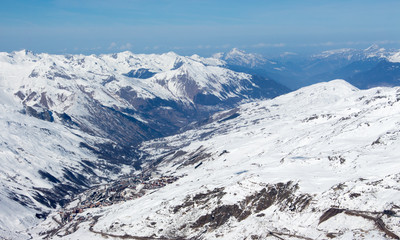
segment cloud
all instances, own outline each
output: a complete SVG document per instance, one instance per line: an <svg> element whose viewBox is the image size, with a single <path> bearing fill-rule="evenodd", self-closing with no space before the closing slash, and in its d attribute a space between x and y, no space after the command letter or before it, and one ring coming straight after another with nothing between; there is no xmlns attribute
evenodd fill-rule
<svg viewBox="0 0 400 240"><path fill-rule="evenodd" d="M316 47L327 46L331 46L340 45L339 43L335 43L330 41L329 42L315 43L300 44L301 47Z"/></svg>
<svg viewBox="0 0 400 240"><path fill-rule="evenodd" d="M232 48L232 45L230 44L224 44L222 45L214 47L217 49L225 49Z"/></svg>
<svg viewBox="0 0 400 240"><path fill-rule="evenodd" d="M144 47L144 50L157 50L161 49L161 46L157 45L153 46L148 46Z"/></svg>
<svg viewBox="0 0 400 240"><path fill-rule="evenodd" d="M382 41L377 41L374 43L379 44L400 44L400 41L388 40L380 40Z"/></svg>
<svg viewBox="0 0 400 240"><path fill-rule="evenodd" d="M379 41L357 41L337 42L331 42L311 43L301 44L298 46L305 47L312 47L337 46L352 46L363 45L382 44L399 44L400 42L400 41L388 40L381 40Z"/></svg>
<svg viewBox="0 0 400 240"><path fill-rule="evenodd" d="M185 47L179 46L173 46L175 47L171 47L170 49L175 50L180 50L185 49Z"/></svg>
<svg viewBox="0 0 400 240"><path fill-rule="evenodd" d="M128 43L124 44L120 46L120 50L130 50L132 48L132 44L131 43Z"/></svg>
<svg viewBox="0 0 400 240"><path fill-rule="evenodd" d="M209 45L199 45L195 48L200 49L209 49L212 47Z"/></svg>
<svg viewBox="0 0 400 240"><path fill-rule="evenodd" d="M121 45L115 42L111 42L107 49L109 50L113 50L118 49L123 51L125 50L129 50L133 47L131 43L128 43L130 42Z"/></svg>
<svg viewBox="0 0 400 240"><path fill-rule="evenodd" d="M275 47L277 48L280 47L284 47L287 45L284 43L277 43L273 44L269 43L257 43L259 44L255 44L250 47L257 48Z"/></svg>
<svg viewBox="0 0 400 240"><path fill-rule="evenodd" d="M113 49L118 45L114 42L113 42L109 45L108 49L110 50Z"/></svg>
<svg viewBox="0 0 400 240"><path fill-rule="evenodd" d="M299 54L292 52L285 52L280 55L281 57L290 56L294 56Z"/></svg>
<svg viewBox="0 0 400 240"><path fill-rule="evenodd" d="M358 45L373 44L373 43L376 44L396 44L400 43L400 41L386 40L382 40L378 41L355 41L357 42L350 41L345 43L348 45Z"/></svg>

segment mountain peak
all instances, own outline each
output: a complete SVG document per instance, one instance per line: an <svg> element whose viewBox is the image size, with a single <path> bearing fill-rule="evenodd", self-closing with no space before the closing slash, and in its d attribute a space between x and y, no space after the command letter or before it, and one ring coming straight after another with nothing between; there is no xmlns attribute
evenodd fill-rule
<svg viewBox="0 0 400 240"><path fill-rule="evenodd" d="M165 55L173 57L177 57L181 56L176 53L172 51L170 51L161 55Z"/></svg>
<svg viewBox="0 0 400 240"><path fill-rule="evenodd" d="M229 54L245 54L247 53L243 50L241 50L237 48L232 48L234 49L230 49L232 50L227 53Z"/></svg>
<svg viewBox="0 0 400 240"><path fill-rule="evenodd" d="M333 56L337 56L344 55L350 53L354 51L354 49L348 48L342 48L340 49L336 49L324 51L318 54L315 54L311 56L314 58L327 58Z"/></svg>
<svg viewBox="0 0 400 240"><path fill-rule="evenodd" d="M356 92L360 90L346 81L341 79L337 79L326 82L322 82L312 85L304 87L294 92L278 97L284 99L290 99L296 104L304 105L304 106L308 105L313 107L317 107L324 104L333 103L352 95Z"/></svg>
<svg viewBox="0 0 400 240"><path fill-rule="evenodd" d="M12 52L12 54L16 55L25 56L30 56L28 55L34 56L36 55L33 51L25 49L23 49L21 50Z"/></svg>
<svg viewBox="0 0 400 240"><path fill-rule="evenodd" d="M314 85L308 86L310 87L329 88L340 89L340 91L345 92L343 91L352 92L360 90L348 82L342 79L335 79L327 82L318 83Z"/></svg>
<svg viewBox="0 0 400 240"><path fill-rule="evenodd" d="M232 50L225 54L223 54L215 55L225 60L229 64L233 65L244 66L253 68L254 67L264 65L267 61L264 57L258 54L248 53L244 51L237 48L233 48Z"/></svg>
<svg viewBox="0 0 400 240"><path fill-rule="evenodd" d="M393 54L387 59L391 62L396 63L400 63L400 50L399 52Z"/></svg>
<svg viewBox="0 0 400 240"><path fill-rule="evenodd" d="M240 57L245 58L254 58L258 54L247 53L243 50L241 50L237 48L234 48L228 52L225 57L227 59L232 58L236 58Z"/></svg>
<svg viewBox="0 0 400 240"><path fill-rule="evenodd" d="M365 51L375 51L380 49L379 45L375 43L373 44L364 50Z"/></svg>

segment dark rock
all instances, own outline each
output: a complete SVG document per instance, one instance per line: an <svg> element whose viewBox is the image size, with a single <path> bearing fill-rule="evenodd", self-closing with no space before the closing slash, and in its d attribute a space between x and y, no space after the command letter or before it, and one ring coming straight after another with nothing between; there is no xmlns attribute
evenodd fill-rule
<svg viewBox="0 0 400 240"><path fill-rule="evenodd" d="M197 104L209 106L217 105L217 104L221 103L221 100L217 97L213 95L209 94L205 94L199 93L198 94L194 96L193 101Z"/></svg>
<svg viewBox="0 0 400 240"><path fill-rule="evenodd" d="M41 213L36 213L35 216L36 218L45 220L49 214L50 213L43 212Z"/></svg>
<svg viewBox="0 0 400 240"><path fill-rule="evenodd" d="M19 100L24 100L26 96L25 95L25 94L20 91L18 91L18 92L13 95L15 95L21 99Z"/></svg>
<svg viewBox="0 0 400 240"><path fill-rule="evenodd" d="M53 183L60 183L60 181L52 175L49 173L45 171L41 170L38 171L38 172L44 180L45 179L46 179L52 182Z"/></svg>
<svg viewBox="0 0 400 240"><path fill-rule="evenodd" d="M220 123L223 122L234 119L240 116L240 114L239 113L235 113L219 121Z"/></svg>
<svg viewBox="0 0 400 240"><path fill-rule="evenodd" d="M335 208L331 208L329 209L321 216L319 220L319 224L320 224L325 221L326 221L332 217L336 215L345 211L344 209Z"/></svg>
<svg viewBox="0 0 400 240"><path fill-rule="evenodd" d="M32 107L28 106L26 106L26 113L30 116L32 116L39 119L47 121L52 122L54 121L53 114L51 111L45 109L44 108L42 112L39 112Z"/></svg>
<svg viewBox="0 0 400 240"><path fill-rule="evenodd" d="M357 198L358 197L362 195L359 193L352 193L349 195L351 199Z"/></svg>
<svg viewBox="0 0 400 240"><path fill-rule="evenodd" d="M260 191L252 195L248 196L243 200L238 202L237 204L227 205L218 205L209 213L198 218L191 226L193 228L198 228L206 225L210 228L215 229L224 224L232 217L236 218L238 221L242 221L252 214L257 213L266 209L275 204L279 206L282 211L286 209L299 212L303 211L309 204L311 200L311 196L307 194L301 194L297 196L293 193L299 188L296 184L292 184L292 182L280 183L272 185L268 185ZM195 206L200 207L202 203L196 200L196 198L207 199L207 201L215 197L210 193L199 194L192 198L192 200L187 199L185 205L174 208L174 213L175 213L182 208L190 206ZM259 214L258 218L265 215Z"/></svg>
<svg viewBox="0 0 400 240"><path fill-rule="evenodd" d="M395 216L396 214L396 212L392 210L385 210L384 209L383 214L390 216Z"/></svg>
<svg viewBox="0 0 400 240"><path fill-rule="evenodd" d="M147 79L153 77L156 73L149 71L149 69L141 68L140 68L136 70L131 70L131 71L125 74L122 75L132 78Z"/></svg>
<svg viewBox="0 0 400 240"><path fill-rule="evenodd" d="M73 122L71 117L67 114L66 113L62 113L57 115L61 118L61 120L68 123L72 123Z"/></svg>
<svg viewBox="0 0 400 240"><path fill-rule="evenodd" d="M199 163L195 166L195 170L196 169L204 163L201 162Z"/></svg>

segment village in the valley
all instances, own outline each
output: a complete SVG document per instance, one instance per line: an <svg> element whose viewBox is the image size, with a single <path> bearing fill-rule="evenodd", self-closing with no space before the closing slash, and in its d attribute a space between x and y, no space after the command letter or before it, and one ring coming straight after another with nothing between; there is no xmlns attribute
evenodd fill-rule
<svg viewBox="0 0 400 240"><path fill-rule="evenodd" d="M79 195L72 201L70 203L67 208L59 211L59 219L53 218L56 221L61 225L63 225L73 220L84 221L86 217L91 217L89 213L85 218L81 213L88 209L107 206L133 199L142 197L148 190L152 190L160 188L172 183L179 179L179 177L173 176L161 176L157 178L152 178L150 174L143 173L138 175L131 175L124 177L119 180L109 184L105 184L97 187L92 188Z"/></svg>

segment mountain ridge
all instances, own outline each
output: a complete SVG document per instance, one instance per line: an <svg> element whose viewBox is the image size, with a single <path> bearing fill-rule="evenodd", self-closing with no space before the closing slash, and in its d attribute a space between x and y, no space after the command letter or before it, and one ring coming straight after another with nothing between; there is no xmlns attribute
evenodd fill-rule
<svg viewBox="0 0 400 240"><path fill-rule="evenodd" d="M329 50L309 56L298 56L294 58L290 54L288 58L284 56L271 60L259 54L247 53L238 49L234 49L227 53L219 53L213 57L226 61L227 67L233 70L258 75L276 80L292 89L296 89L320 82L328 81L339 78L344 79L359 88L366 89L379 86L396 86L400 85L400 75L397 70L399 67L399 56L400 50L382 48L374 44L365 49L348 48ZM382 69L384 64L386 69Z"/></svg>
<svg viewBox="0 0 400 240"><path fill-rule="evenodd" d="M115 54L93 55L88 56L80 55L61 55L35 54L25 50L17 52L0 54L2 73L2 77L11 79L0 83L15 93L24 106L34 107L36 111L50 110L60 114L65 113L73 117L76 122L86 128L97 125L87 114L90 109L101 111L95 114L116 115L108 110L112 108L128 118L136 119L137 122L150 122L153 115L162 113L164 107L174 109L173 116L177 120L172 132L201 116L206 116L208 111L222 109L224 104L229 106L243 99L252 98L252 91L257 97L273 97L289 90L271 80L255 79L249 74L234 72L223 67L223 62L212 58L202 58L198 56L188 57L183 57L171 52L159 55L134 54L128 51ZM121 142L127 141L139 142L148 138L144 136L154 134L161 137L160 132L168 122L168 118L159 119L161 126L153 122L153 129L148 132L142 132L143 128L139 127L136 131L145 138L136 139L132 138L124 139L121 135L113 140ZM105 132L102 137L113 137ZM99 128L90 131L101 133ZM254 80L258 81L259 85L255 84ZM135 129L135 124L129 124ZM85 110L80 106L87 106Z"/></svg>

